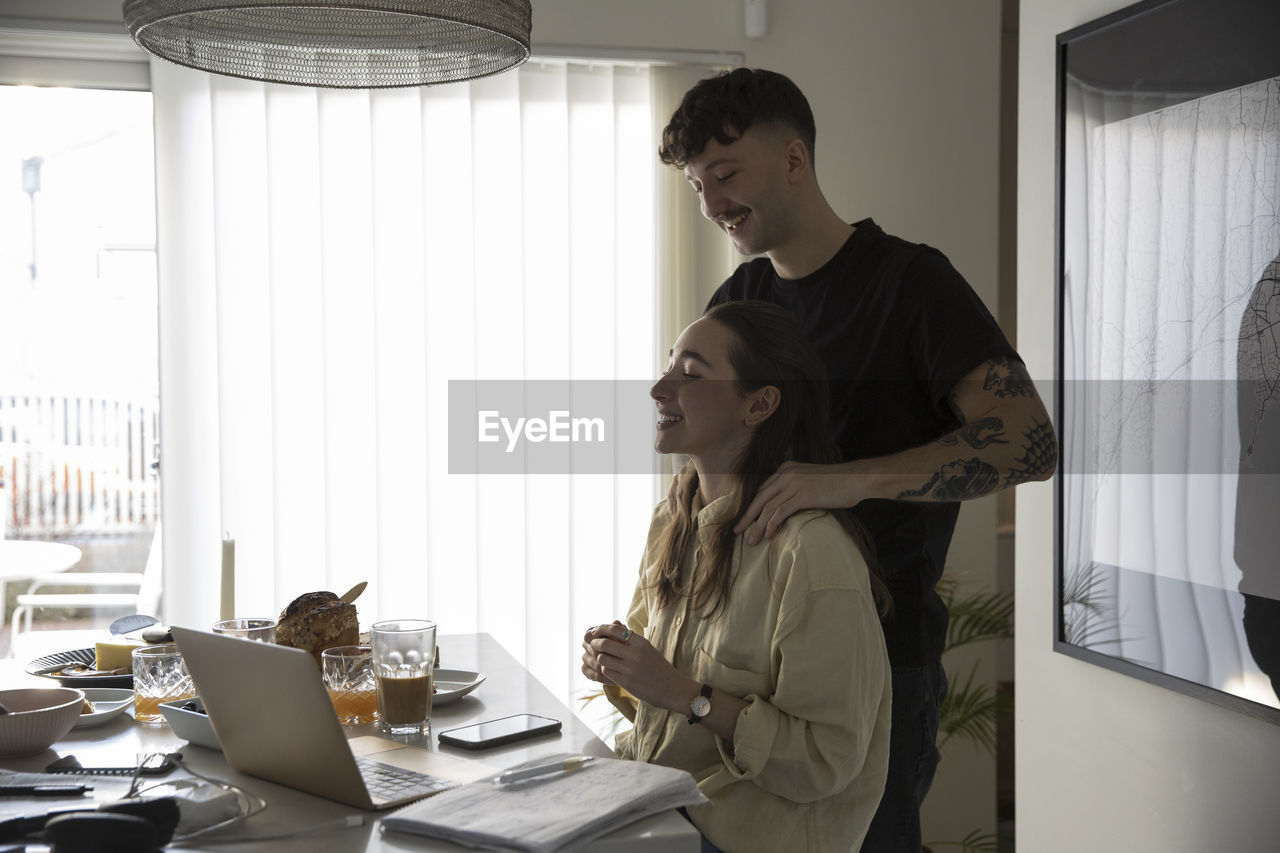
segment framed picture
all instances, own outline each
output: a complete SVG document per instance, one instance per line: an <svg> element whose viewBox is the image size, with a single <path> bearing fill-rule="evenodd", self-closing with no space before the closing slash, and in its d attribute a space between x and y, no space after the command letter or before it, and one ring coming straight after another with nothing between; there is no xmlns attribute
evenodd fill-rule
<svg viewBox="0 0 1280 853"><path fill-rule="evenodd" d="M1280 4L1274 0L1157 0L1132 6L1057 37L1057 420L1061 448L1056 509L1056 651L1280 724L1280 39Z"/></svg>

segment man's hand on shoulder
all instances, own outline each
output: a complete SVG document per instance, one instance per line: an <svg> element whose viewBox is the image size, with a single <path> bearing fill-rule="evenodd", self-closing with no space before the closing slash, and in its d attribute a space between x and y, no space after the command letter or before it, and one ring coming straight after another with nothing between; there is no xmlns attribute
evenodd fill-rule
<svg viewBox="0 0 1280 853"><path fill-rule="evenodd" d="M863 482L857 473L857 462L826 465L788 461L764 482L734 529L735 533L747 532L747 544L756 545L764 538L771 538L785 521L794 513L807 509L830 509L852 507L868 495L863 493Z"/></svg>

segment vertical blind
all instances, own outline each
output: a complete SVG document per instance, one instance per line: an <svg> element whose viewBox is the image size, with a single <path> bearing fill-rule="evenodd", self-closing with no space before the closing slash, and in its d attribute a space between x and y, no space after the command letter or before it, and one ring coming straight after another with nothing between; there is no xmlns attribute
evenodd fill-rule
<svg viewBox="0 0 1280 853"><path fill-rule="evenodd" d="M370 92L303 89L218 77L153 60L157 150L167 620L197 625L217 615L219 539L235 538L237 615L274 614L300 592L370 583L358 605L362 625L383 617L427 616L445 633L488 631L566 700L587 684L578 673L575 651L586 626L621 616L629 599L651 509L664 484L652 474L602 472L531 476L461 476L448 473L447 386L451 380L631 380L652 378L660 352L655 241L656 156L650 70L631 65L533 61L513 73L447 86Z"/></svg>

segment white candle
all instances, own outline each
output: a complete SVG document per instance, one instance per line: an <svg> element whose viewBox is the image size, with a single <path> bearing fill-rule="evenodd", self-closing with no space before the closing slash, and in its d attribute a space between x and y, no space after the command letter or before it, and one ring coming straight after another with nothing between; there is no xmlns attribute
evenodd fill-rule
<svg viewBox="0 0 1280 853"><path fill-rule="evenodd" d="M235 618L235 540L230 538L224 538L222 543L221 589L220 600L220 621Z"/></svg>

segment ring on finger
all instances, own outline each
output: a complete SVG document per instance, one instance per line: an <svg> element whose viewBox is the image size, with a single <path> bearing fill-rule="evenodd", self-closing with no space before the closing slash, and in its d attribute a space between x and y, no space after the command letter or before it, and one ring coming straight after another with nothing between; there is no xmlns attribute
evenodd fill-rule
<svg viewBox="0 0 1280 853"><path fill-rule="evenodd" d="M632 632L628 628L624 628L621 638L624 643L628 642Z"/></svg>

